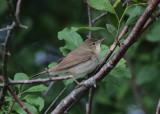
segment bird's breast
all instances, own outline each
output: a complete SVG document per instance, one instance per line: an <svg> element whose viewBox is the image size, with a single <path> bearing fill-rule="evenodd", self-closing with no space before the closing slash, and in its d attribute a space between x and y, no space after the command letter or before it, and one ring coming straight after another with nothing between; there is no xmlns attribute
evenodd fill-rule
<svg viewBox="0 0 160 114"><path fill-rule="evenodd" d="M74 76L78 78L81 78L89 73L90 73L95 69L98 64L99 61L98 60L97 56L95 56L90 59L79 64L74 66L74 67L68 69L69 72Z"/></svg>

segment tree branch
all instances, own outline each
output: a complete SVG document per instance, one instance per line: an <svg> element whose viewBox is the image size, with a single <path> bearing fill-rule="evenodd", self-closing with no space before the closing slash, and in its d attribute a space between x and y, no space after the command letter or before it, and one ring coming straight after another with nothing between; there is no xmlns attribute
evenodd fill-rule
<svg viewBox="0 0 160 114"><path fill-rule="evenodd" d="M4 78L4 87L1 92L0 97L0 109L1 109L5 96L7 91L9 82L7 74L7 65L9 53L8 49L9 45L9 42L12 36L13 32L14 32L16 27L15 23L13 23L11 27L12 27L7 33L6 39L4 45L4 49L3 53L2 57L3 55L2 60L2 74Z"/></svg>
<svg viewBox="0 0 160 114"><path fill-rule="evenodd" d="M7 0L8 7L11 15L13 17L13 21L11 26L9 27L12 27L8 30L7 35L5 39L4 46L4 50L2 56L2 76L4 77L3 81L4 79L4 86L1 92L0 97L0 110L4 101L5 96L8 88L9 80L7 74L7 68L8 56L10 55L9 51L8 47L9 49L9 43L12 36L14 32L19 25L20 24L18 20L19 20L19 14L20 10L21 0L18 0L16 7L17 7L15 15L14 13L14 9L12 3L11 4L10 0ZM16 17L17 15L18 17Z"/></svg>
<svg viewBox="0 0 160 114"><path fill-rule="evenodd" d="M73 77L71 74L70 76L60 77L56 77L41 79L27 80L11 81L7 84L9 85L22 84L29 84L42 83L48 82L55 81L65 80L73 78ZM0 87L3 87L4 86L3 82L1 85L0 83Z"/></svg>
<svg viewBox="0 0 160 114"><path fill-rule="evenodd" d="M154 15L156 16L151 16L151 18L149 18L147 22L141 31L142 32L138 35L140 35L152 24L156 21L157 21L159 16L160 16L160 10Z"/></svg>
<svg viewBox="0 0 160 114"><path fill-rule="evenodd" d="M135 42L138 38L138 36L143 27L147 21L150 17L151 14L155 8L156 8L160 1L158 0L152 0L151 2L146 9L136 24L129 36L127 37L122 46L121 45L117 52L106 65L102 68L100 70L97 74L90 78L82 82L81 83L82 86L76 88L65 98L61 101L57 107L53 110L52 114L60 114L64 113L66 109L75 102L76 102L83 96L86 91L96 83L102 80L115 66L120 60L126 52L131 45L135 43Z"/></svg>

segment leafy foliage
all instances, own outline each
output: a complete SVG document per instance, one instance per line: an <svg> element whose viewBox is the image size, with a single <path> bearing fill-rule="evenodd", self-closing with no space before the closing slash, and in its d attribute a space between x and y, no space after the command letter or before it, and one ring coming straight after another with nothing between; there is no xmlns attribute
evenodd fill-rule
<svg viewBox="0 0 160 114"><path fill-rule="evenodd" d="M30 104L34 105L34 106L39 108L39 112L40 111L43 109L44 105L44 100L40 97L35 96L37 95L28 95L23 98L23 99Z"/></svg>
<svg viewBox="0 0 160 114"><path fill-rule="evenodd" d="M60 33L59 31L58 36L59 40L63 40L61 39L65 40L65 44L67 44L65 46L60 48L60 49L64 56L68 54L67 53L70 51L68 50L72 50L78 47L82 44L83 41L81 36L77 33L74 31L69 30L69 28L67 28L63 29Z"/></svg>
<svg viewBox="0 0 160 114"><path fill-rule="evenodd" d="M34 86L30 88L23 92L35 92L44 91L48 89L47 87L41 84L42 85Z"/></svg>
<svg viewBox="0 0 160 114"><path fill-rule="evenodd" d="M141 1L133 0L124 7L122 1L118 0L89 0L89 4L91 5L92 13L93 17L97 17L104 12L108 12L106 17L103 18L96 22L93 27L87 27L88 25L87 9L83 1L72 0L68 1L57 0L53 1L38 1L32 1L32 3L28 1L23 1L20 17L21 22L30 28L26 30L20 29L16 31L13 37L9 48L11 55L8 61L8 70L9 78L15 81L20 80L28 80L30 75L44 70L47 65L50 68L54 66L59 58L68 54L72 50L81 45L88 34L87 32L91 30L95 39L105 38L106 40L103 42L101 54L101 61L109 49L110 46L115 40L125 25L130 25L129 31L123 40L125 39L132 29L136 22L142 14L148 3L143 2ZM159 45L160 37L159 26L160 20L159 20L141 36L141 40L131 47L127 53L128 57L131 59L132 69L128 68L124 59L123 58L104 80L100 83L98 85L94 92L93 99L93 106L92 110L93 114L102 114L106 113L113 114L118 114L131 113L137 109L142 110L142 108L138 106L133 93L134 91L131 87L130 79L131 77L131 70L135 78L136 84L139 88L139 93L142 98L142 104L146 110L146 112L151 114L155 112L159 96L160 85L159 81L160 79L159 75L160 61L160 49ZM12 88L16 94L33 114L45 113L45 111L60 92L64 88L65 84L69 84L68 88L53 107L55 107L75 86L72 79L67 82L56 82L44 98L40 95L42 91L48 90L49 83L45 83L44 85L14 85ZM18 103L14 101L11 94L8 91L4 104L0 113L12 113L27 114ZM6 2L5 0L1 0L0 5L0 28L3 28L10 24L12 19L9 15ZM85 106L88 100L88 95L86 95L73 107L69 113L72 114L79 112L79 114L85 113ZM3 43L6 35L6 31L0 32L0 42ZM37 52L45 52L44 54L37 57ZM35 64L38 59L44 63L42 64ZM2 55L3 46L1 44L0 49L0 54ZM116 53L117 49L116 49L112 56ZM2 64L2 59L0 59L0 64ZM59 7L63 5L63 9ZM18 72L26 72L24 73L16 73ZM139 108L133 108L132 106L137 107Z"/></svg>
<svg viewBox="0 0 160 114"><path fill-rule="evenodd" d="M130 8L129 8L126 13L129 14L129 18L127 20L126 25L128 25L135 24L135 23L139 18L142 14L145 8L141 6L134 6Z"/></svg>
<svg viewBox="0 0 160 114"><path fill-rule="evenodd" d="M29 78L26 74L22 73L16 73L14 77L15 82L17 80L29 80Z"/></svg>
<svg viewBox="0 0 160 114"><path fill-rule="evenodd" d="M89 4L94 8L98 10L101 10L109 12L115 14L114 8L112 6L109 0L89 0Z"/></svg>

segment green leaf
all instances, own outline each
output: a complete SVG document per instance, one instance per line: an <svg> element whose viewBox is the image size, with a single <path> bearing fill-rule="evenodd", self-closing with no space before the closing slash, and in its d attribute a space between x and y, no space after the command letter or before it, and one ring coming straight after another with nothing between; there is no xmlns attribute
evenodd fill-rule
<svg viewBox="0 0 160 114"><path fill-rule="evenodd" d="M67 80L63 80L64 85L68 85L74 82L74 80L73 79L69 79Z"/></svg>
<svg viewBox="0 0 160 114"><path fill-rule="evenodd" d="M106 24L106 26L109 32L113 34L115 37L117 33L117 30L114 26L110 24Z"/></svg>
<svg viewBox="0 0 160 114"><path fill-rule="evenodd" d="M11 102L13 99L11 96L6 96L5 102L6 101L7 101Z"/></svg>
<svg viewBox="0 0 160 114"><path fill-rule="evenodd" d="M92 30L90 31L103 30L106 28L100 27L71 27L71 31L76 31L74 32L79 31L88 30L88 31Z"/></svg>
<svg viewBox="0 0 160 114"><path fill-rule="evenodd" d="M121 0L116 0L116 1L113 6L117 14L117 15L119 18L120 19L124 11L124 8Z"/></svg>
<svg viewBox="0 0 160 114"><path fill-rule="evenodd" d="M55 62L53 62L49 64L48 67L49 69L54 67L57 63Z"/></svg>
<svg viewBox="0 0 160 114"><path fill-rule="evenodd" d="M16 73L14 77L15 82L17 80L29 80L29 77L24 73Z"/></svg>
<svg viewBox="0 0 160 114"><path fill-rule="evenodd" d="M154 27L152 27L152 29L147 33L146 38L147 40L151 42L159 42L160 40L160 31L159 33L160 27L158 22L157 25L156 23Z"/></svg>
<svg viewBox="0 0 160 114"><path fill-rule="evenodd" d="M49 88L45 86L41 84L41 85L34 86L25 91L26 92L37 92L44 91L48 89Z"/></svg>
<svg viewBox="0 0 160 114"><path fill-rule="evenodd" d="M128 19L127 20L126 25L131 25L136 23L134 22L138 22L137 21L142 14L144 12L145 8L141 6L132 6L134 7L130 7L127 11L126 13L130 15Z"/></svg>
<svg viewBox="0 0 160 114"><path fill-rule="evenodd" d="M2 109L0 112L0 114L7 114L7 112Z"/></svg>
<svg viewBox="0 0 160 114"><path fill-rule="evenodd" d="M27 103L24 103L24 104L30 111L31 112L34 114L38 114L37 109L33 106ZM21 113L20 112L20 114L21 114Z"/></svg>
<svg viewBox="0 0 160 114"><path fill-rule="evenodd" d="M64 40L65 42L65 46L61 47L60 49L64 56L68 54L71 50L73 50L81 45L83 41L82 37L77 33L74 31L72 31L68 28L63 29L62 31L58 32L58 39L60 40Z"/></svg>
<svg viewBox="0 0 160 114"><path fill-rule="evenodd" d="M109 12L113 14L117 14L116 13L109 0L90 0L88 1L90 6L98 10L101 10Z"/></svg>
<svg viewBox="0 0 160 114"><path fill-rule="evenodd" d="M19 114L27 114L20 105L16 102L15 101L13 108L13 110L17 112ZM27 106L27 108L28 108L28 107Z"/></svg>
<svg viewBox="0 0 160 114"><path fill-rule="evenodd" d="M122 78L123 77L128 79L131 78L131 73L129 69L126 65L125 63L127 62L123 59L121 59L116 66L110 73L110 75L111 75L115 77Z"/></svg>
<svg viewBox="0 0 160 114"><path fill-rule="evenodd" d="M15 81L20 80L29 80L29 77L24 73L16 73L14 77L14 79ZM15 85L15 87L16 87L20 90L18 91L23 91L24 87L24 85Z"/></svg>
<svg viewBox="0 0 160 114"><path fill-rule="evenodd" d="M19 114L27 114L21 106L16 102L13 107L13 111L14 110ZM31 112L34 114L38 114L38 113L35 107L27 103L24 103L24 104L29 110Z"/></svg>
<svg viewBox="0 0 160 114"><path fill-rule="evenodd" d="M28 103L35 106L36 108L38 106L40 112L43 108L44 106L44 101L41 97L34 95L28 95L23 98L24 99L25 99L27 103Z"/></svg>
<svg viewBox="0 0 160 114"><path fill-rule="evenodd" d="M159 71L158 67L155 65L148 65L143 67L142 67L138 73L137 73L136 77L136 81L138 85L146 84L147 83L151 82L157 78L155 77L158 77L160 72Z"/></svg>
<svg viewBox="0 0 160 114"><path fill-rule="evenodd" d="M102 61L102 60L107 52L108 52L109 48L109 47L105 45L101 45L101 52L100 61Z"/></svg>
<svg viewBox="0 0 160 114"><path fill-rule="evenodd" d="M158 46L158 47L154 49L153 54L153 59L155 62L160 60L160 46Z"/></svg>
<svg viewBox="0 0 160 114"><path fill-rule="evenodd" d="M126 95L130 88L128 85L129 84L124 84L121 86L120 87L118 91L118 99L122 99L125 98Z"/></svg>
<svg viewBox="0 0 160 114"><path fill-rule="evenodd" d="M117 29L118 29L119 21L119 20L116 15L114 15L110 13L108 13L107 17L108 17L113 26Z"/></svg>

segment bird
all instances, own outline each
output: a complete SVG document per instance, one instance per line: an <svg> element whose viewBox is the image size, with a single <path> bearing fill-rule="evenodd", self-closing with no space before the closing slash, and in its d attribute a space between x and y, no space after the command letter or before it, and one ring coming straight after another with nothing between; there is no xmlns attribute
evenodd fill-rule
<svg viewBox="0 0 160 114"><path fill-rule="evenodd" d="M50 74L48 75L53 76L51 75L55 76L65 74L69 74L73 76L73 77L77 79L78 78L82 78L93 71L98 65L99 63L101 48L101 43L104 39L99 40L93 39L87 39L76 49L72 51L67 55L58 61L58 63L53 67L49 69L34 75L30 78L34 78L40 75L46 74Z"/></svg>

